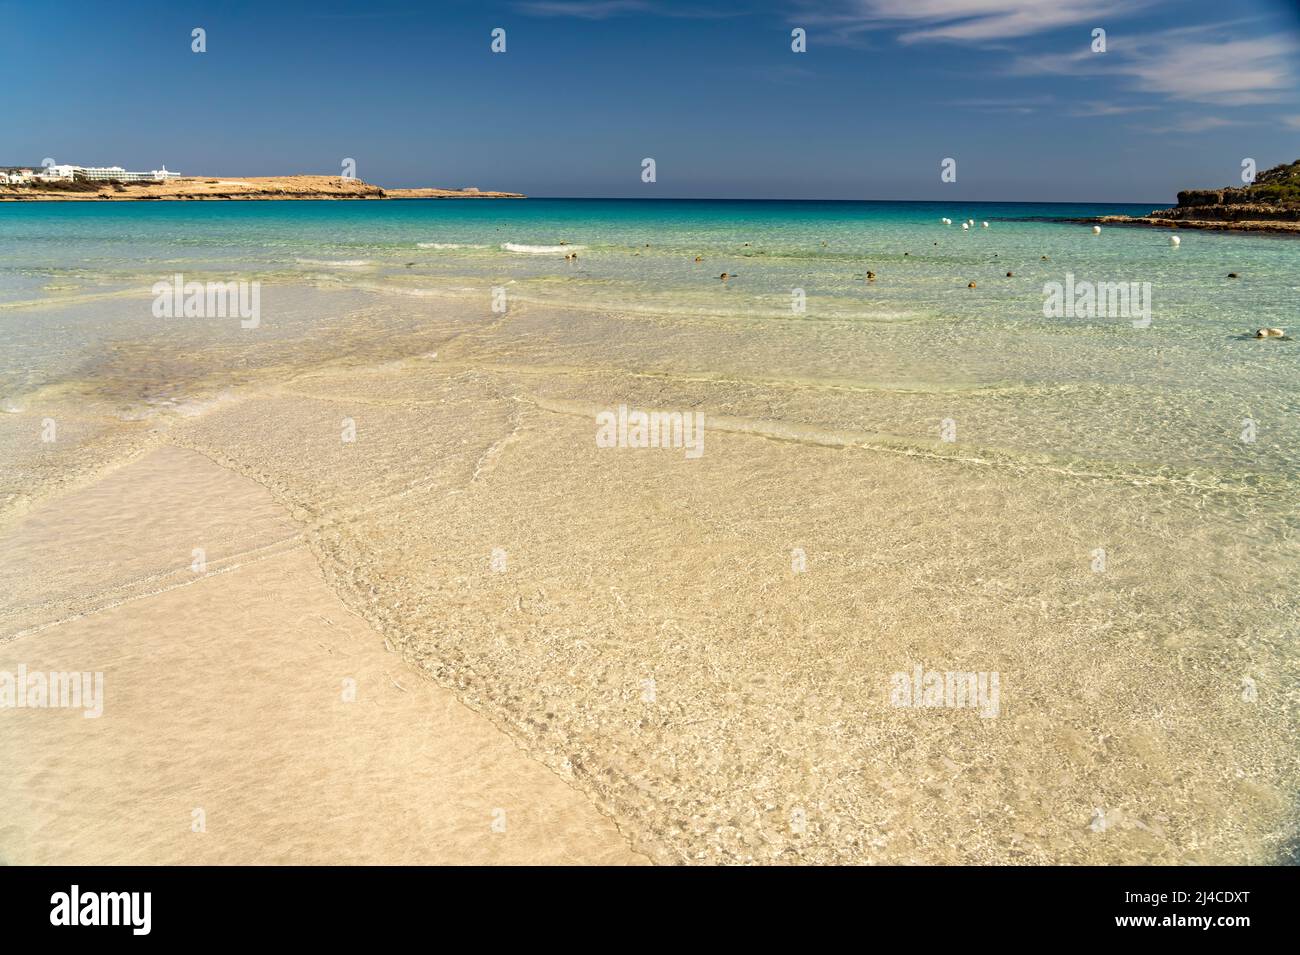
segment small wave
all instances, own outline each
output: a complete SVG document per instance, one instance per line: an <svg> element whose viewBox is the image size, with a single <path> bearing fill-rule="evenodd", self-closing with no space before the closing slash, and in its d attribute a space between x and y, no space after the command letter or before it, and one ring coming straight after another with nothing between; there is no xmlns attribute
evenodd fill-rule
<svg viewBox="0 0 1300 955"><path fill-rule="evenodd" d="M466 249L487 249L488 245L472 244L449 243L421 242L416 245L424 249L447 250Z"/></svg>
<svg viewBox="0 0 1300 955"><path fill-rule="evenodd" d="M373 264L371 260L322 260L303 258L298 258L294 261L301 265L323 266L330 267L361 267Z"/></svg>
<svg viewBox="0 0 1300 955"><path fill-rule="evenodd" d="M501 247L504 251L527 254L545 254L566 253L585 250L586 246L578 245L534 245L514 243L504 243Z"/></svg>

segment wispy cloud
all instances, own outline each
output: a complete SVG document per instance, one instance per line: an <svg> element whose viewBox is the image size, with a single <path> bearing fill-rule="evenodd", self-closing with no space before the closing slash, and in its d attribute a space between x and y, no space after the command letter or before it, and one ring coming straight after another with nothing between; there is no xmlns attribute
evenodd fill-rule
<svg viewBox="0 0 1300 955"><path fill-rule="evenodd" d="M1300 55L1293 39L1277 35L1246 37L1224 35L1227 25L1211 25L1190 29L1184 28L1147 35L1112 36L1106 54L1095 54L1086 49L1057 54L1041 54L1019 57L1012 66L1013 73L1110 76L1126 79L1134 89L1174 100L1225 106L1243 106L1281 101L1296 89L1292 65Z"/></svg>
<svg viewBox="0 0 1300 955"><path fill-rule="evenodd" d="M1297 56L1296 45L1288 39L1274 36L1246 39L1183 43L1159 47L1124 64L1124 70L1135 77L1139 88L1175 99L1230 105L1244 105L1276 101L1293 86L1291 65Z"/></svg>
<svg viewBox="0 0 1300 955"><path fill-rule="evenodd" d="M1283 124L1289 128L1300 130L1300 115L1293 115L1282 117Z"/></svg>
<svg viewBox="0 0 1300 955"><path fill-rule="evenodd" d="M542 17L565 17L590 20L603 20L621 16L650 15L688 19L724 19L746 15L744 10L721 10L709 7L676 7L650 0L524 0L513 6L521 13Z"/></svg>
<svg viewBox="0 0 1300 955"><path fill-rule="evenodd" d="M1072 116L1081 117L1102 117L1127 114L1137 112L1154 110L1156 106L1150 105L1118 104L1106 102L1091 101L1082 104L1070 112Z"/></svg>
<svg viewBox="0 0 1300 955"><path fill-rule="evenodd" d="M901 28L900 41L908 44L934 41L995 43L1082 24L1101 25L1103 18L1132 14L1158 0L1006 0L850 0L836 9L829 9L823 1L807 7L809 21L831 26L846 34L882 28Z"/></svg>
<svg viewBox="0 0 1300 955"><path fill-rule="evenodd" d="M531 0L514 5L521 12L538 16L571 17L584 19L599 20L625 15L648 12L653 9L653 5L643 0L592 0L588 2L581 0Z"/></svg>
<svg viewBox="0 0 1300 955"><path fill-rule="evenodd" d="M1230 126L1250 125L1244 121L1211 116L1190 116L1177 119L1170 123L1160 126L1146 128L1147 132L1158 134L1183 133L1197 133Z"/></svg>
<svg viewBox="0 0 1300 955"><path fill-rule="evenodd" d="M1023 54L1011 60L1011 74L1045 74L1114 77L1130 89L1166 100L1234 107L1280 102L1296 95L1295 63L1300 62L1300 46L1292 36L1263 28L1260 22L1241 20L1146 32L1121 29L1120 23L1167 0L873 0L839 0L839 4L805 0L803 21L819 25L846 43L871 32L890 30L901 44L958 43L986 48L1007 46L1009 41L1079 26L1077 41L1065 52ZM1104 116L1150 108L1136 105L1109 106L1081 107L1075 115ZM1106 53L1094 53L1090 47L1090 27L1108 28Z"/></svg>
<svg viewBox="0 0 1300 955"><path fill-rule="evenodd" d="M1053 96L1033 96L1027 97L965 99L954 101L953 105L981 112L1028 114L1036 112L1042 108L1056 104Z"/></svg>

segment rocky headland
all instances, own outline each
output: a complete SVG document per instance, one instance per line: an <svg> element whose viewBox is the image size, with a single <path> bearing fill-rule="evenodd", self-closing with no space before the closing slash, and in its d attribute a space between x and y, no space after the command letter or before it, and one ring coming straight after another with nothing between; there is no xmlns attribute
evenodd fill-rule
<svg viewBox="0 0 1300 955"><path fill-rule="evenodd" d="M1177 207L1153 210L1145 216L1104 216L1085 220L1089 222L1176 228L1261 232L1300 233L1300 160L1279 165L1259 174L1251 185L1204 190L1186 190L1179 192Z"/></svg>
<svg viewBox="0 0 1300 955"><path fill-rule="evenodd" d="M371 200L427 198L525 198L521 194L481 190L473 187L458 189L421 188L403 189L385 189L358 179L336 176L293 175L278 177L183 177L157 182L94 182L85 180L0 184L0 200L35 201L122 200L275 200L298 199L335 200Z"/></svg>

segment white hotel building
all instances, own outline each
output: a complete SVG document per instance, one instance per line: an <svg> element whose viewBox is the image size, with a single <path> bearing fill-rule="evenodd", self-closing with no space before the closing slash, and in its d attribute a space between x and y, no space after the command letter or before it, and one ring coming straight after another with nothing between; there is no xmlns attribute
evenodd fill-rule
<svg viewBox="0 0 1300 955"><path fill-rule="evenodd" d="M147 172L128 171L119 166L107 167L83 167L71 165L54 164L44 168L33 176L29 170L14 170L7 173L0 171L0 182L15 183L29 181L34 178L45 182L83 180L89 181L150 182L160 182L180 177L179 173L169 171L164 168Z"/></svg>

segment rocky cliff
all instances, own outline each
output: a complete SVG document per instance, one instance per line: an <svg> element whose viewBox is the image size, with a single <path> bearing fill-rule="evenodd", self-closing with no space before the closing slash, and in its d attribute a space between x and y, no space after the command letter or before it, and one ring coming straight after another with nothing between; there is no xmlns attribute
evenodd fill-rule
<svg viewBox="0 0 1300 955"><path fill-rule="evenodd" d="M1300 160L1287 164L1279 165L1259 174L1252 185L1209 190L1186 190L1178 193L1178 205L1174 208L1152 211L1149 218L1183 221L1189 220L1231 222L1264 221L1300 222Z"/></svg>

